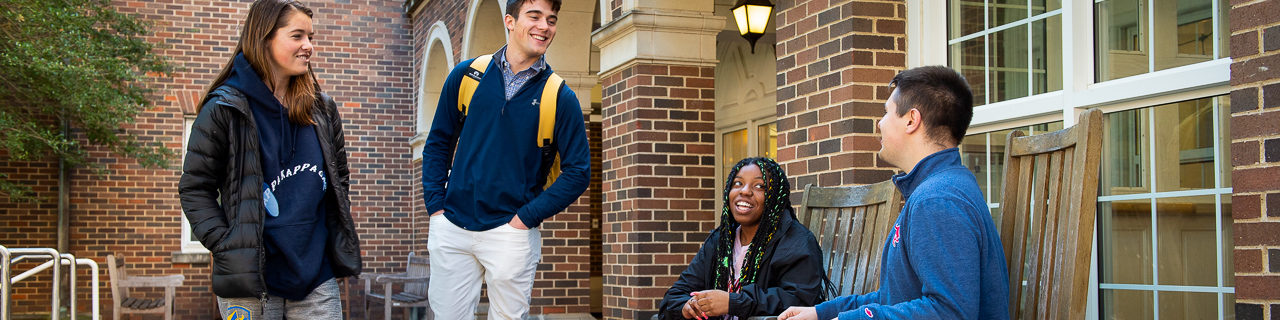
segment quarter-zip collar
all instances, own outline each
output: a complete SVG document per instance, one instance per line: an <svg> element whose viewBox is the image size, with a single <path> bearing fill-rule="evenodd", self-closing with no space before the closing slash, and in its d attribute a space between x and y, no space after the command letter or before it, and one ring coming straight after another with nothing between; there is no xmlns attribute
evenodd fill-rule
<svg viewBox="0 0 1280 320"><path fill-rule="evenodd" d="M904 199L909 198L914 190L930 176L937 172L956 166L961 165L958 149L954 147L933 153L921 159L909 173L900 173L893 176L892 179L895 185L903 195Z"/></svg>

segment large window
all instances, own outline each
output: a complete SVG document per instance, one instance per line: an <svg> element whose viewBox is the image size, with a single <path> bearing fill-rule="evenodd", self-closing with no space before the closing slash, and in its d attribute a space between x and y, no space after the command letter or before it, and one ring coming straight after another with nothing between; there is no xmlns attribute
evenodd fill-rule
<svg viewBox="0 0 1280 320"><path fill-rule="evenodd" d="M960 147L964 163L975 174L994 216L999 217L1005 143L1010 130L1023 130L1035 135L1073 125L1082 109L1098 108L1104 111L1103 167L1101 172L1093 283L1089 301L1090 318L1123 319L1234 318L1229 120L1230 64L1225 0L948 0L944 7L927 0L908 0L908 67L943 64L965 75L976 97L973 124Z"/></svg>
<svg viewBox="0 0 1280 320"><path fill-rule="evenodd" d="M181 219L182 220L181 233L182 231L181 239L183 239L181 245L181 251L185 253L205 253L210 252L199 241L194 235L191 229L190 224L184 212ZM187 152L188 145L188 141L190 137L190 132L195 119L195 115L187 115L184 119L184 128L182 140L183 148L181 151L181 158L185 163L185 156ZM182 163L179 163L179 170L181 170Z"/></svg>
<svg viewBox="0 0 1280 320"><path fill-rule="evenodd" d="M1097 78L1098 82L1117 79L1211 60L1228 56L1228 50L1224 50L1228 37L1217 37L1218 31L1226 29L1223 11L1230 7L1224 5L1215 10L1214 0L1189 0L1167 1L1139 0L1102 0L1095 3L1095 35Z"/></svg>
<svg viewBox="0 0 1280 320"><path fill-rule="evenodd" d="M993 103L1061 90L1062 86L1062 64L1059 58L1062 54L1062 22L1060 1L1034 0L988 0L987 2L975 1L952 1L949 6L949 28L948 43L949 65L958 70L966 77L972 87L976 104Z"/></svg>
<svg viewBox="0 0 1280 320"><path fill-rule="evenodd" d="M1234 316L1234 271L1232 258L1231 217L1230 143L1227 128L1229 116L1229 99L1224 96L1198 99L1146 108L1115 112L1107 115L1104 130L1104 154L1098 215L1098 246L1102 317L1122 319L1149 318L1206 319Z"/></svg>

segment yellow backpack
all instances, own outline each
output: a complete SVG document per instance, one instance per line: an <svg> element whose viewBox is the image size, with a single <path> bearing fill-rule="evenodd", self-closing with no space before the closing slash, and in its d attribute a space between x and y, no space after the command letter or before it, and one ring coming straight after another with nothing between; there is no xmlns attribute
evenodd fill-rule
<svg viewBox="0 0 1280 320"><path fill-rule="evenodd" d="M539 176L546 176L546 183L543 188L548 188L560 174L560 157L557 151L552 145L554 133L555 115L559 90L564 80L552 71L545 84L541 97L539 123L536 143L542 151L542 164L539 170ZM465 121L471 100L492 58L492 55L482 55L473 60L461 81L458 98L458 109L462 115L460 122Z"/></svg>

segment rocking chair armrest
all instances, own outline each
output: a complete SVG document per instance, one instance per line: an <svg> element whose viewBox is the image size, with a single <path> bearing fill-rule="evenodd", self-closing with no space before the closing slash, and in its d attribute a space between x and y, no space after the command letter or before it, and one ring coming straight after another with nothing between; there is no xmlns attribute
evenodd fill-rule
<svg viewBox="0 0 1280 320"><path fill-rule="evenodd" d="M171 275L167 276L131 276L118 282L118 287L171 287L182 286L185 279L185 275Z"/></svg>
<svg viewBox="0 0 1280 320"><path fill-rule="evenodd" d="M378 283L425 283L429 282L430 276L411 276L401 273L402 274L382 275L376 277L374 281Z"/></svg>

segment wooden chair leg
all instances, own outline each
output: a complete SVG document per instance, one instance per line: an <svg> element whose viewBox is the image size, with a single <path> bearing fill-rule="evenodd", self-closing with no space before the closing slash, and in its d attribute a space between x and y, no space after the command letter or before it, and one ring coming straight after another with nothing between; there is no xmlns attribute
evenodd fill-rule
<svg viewBox="0 0 1280 320"><path fill-rule="evenodd" d="M392 295L392 283L384 283L384 320L391 320L391 312L393 304Z"/></svg>
<svg viewBox="0 0 1280 320"><path fill-rule="evenodd" d="M166 287L165 292L165 299L164 301L165 305L165 320L172 320L175 301L175 287Z"/></svg>

